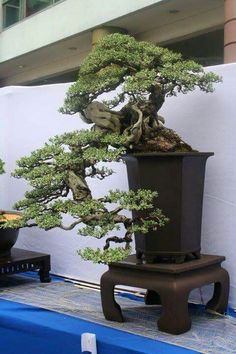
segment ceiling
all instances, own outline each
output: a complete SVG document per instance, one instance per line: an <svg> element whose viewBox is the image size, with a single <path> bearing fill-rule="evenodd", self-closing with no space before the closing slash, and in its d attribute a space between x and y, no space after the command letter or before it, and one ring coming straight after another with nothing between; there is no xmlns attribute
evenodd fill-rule
<svg viewBox="0 0 236 354"><path fill-rule="evenodd" d="M0 65L0 79L2 85L9 84L29 84L35 82L35 80L43 82L50 82L54 76L56 77L61 76L61 80L70 78L74 78L74 73L78 68L81 62L91 49L91 31L84 33L79 33L74 36L52 44L21 56L2 63ZM223 23L223 8L224 0L165 0L142 10L125 16L104 24L121 27L127 29L129 33L141 38L146 33L158 32L165 31L166 26L182 24L184 20L200 14L206 14L214 9L220 9L222 12L222 25Z"/></svg>

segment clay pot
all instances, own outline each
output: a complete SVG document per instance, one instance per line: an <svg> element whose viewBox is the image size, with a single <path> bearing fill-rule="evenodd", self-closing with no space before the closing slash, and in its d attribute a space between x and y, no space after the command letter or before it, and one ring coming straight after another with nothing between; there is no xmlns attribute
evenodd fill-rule
<svg viewBox="0 0 236 354"><path fill-rule="evenodd" d="M181 263L189 256L200 258L201 240L202 207L206 159L214 153L184 152L185 153L174 152L172 153L142 153L124 156L127 167L129 186L132 191L141 188L157 191L159 195L154 204L163 211L166 217L170 219L169 223L163 227L146 235L135 233L136 253L138 258L144 258L147 263L168 259ZM134 212L133 217L139 214Z"/></svg>

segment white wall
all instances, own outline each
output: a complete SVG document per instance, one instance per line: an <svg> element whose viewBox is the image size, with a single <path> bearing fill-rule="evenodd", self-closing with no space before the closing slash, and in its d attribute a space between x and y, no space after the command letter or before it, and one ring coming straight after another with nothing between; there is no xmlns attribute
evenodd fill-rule
<svg viewBox="0 0 236 354"><path fill-rule="evenodd" d="M235 216L236 204L236 146L235 133L236 129L235 110L236 63L209 68L223 76L223 83L217 85L216 90L213 94L207 94L197 91L189 94L176 97L168 98L161 113L166 119L166 125L175 129L195 148L201 151L214 151L216 155L208 160L206 178L203 216L202 239L202 252L213 254L226 255L227 259L224 265L229 270L231 278L231 287L230 304L236 306L236 278L235 257L236 249L235 242L236 220ZM68 85L59 85L36 87L7 87L0 90L0 115L1 119L0 140L1 155L7 161L7 171L14 169L14 161L18 158L41 146L50 136L82 127L81 121L75 117L65 117L57 112L57 108L62 104L64 95ZM85 280L98 281L101 273L107 268L103 266L95 266L88 262L83 262L76 254L76 250L81 246L88 245L95 241L77 237L74 232L63 232L57 229L47 232L35 229L21 230L17 246L28 249L51 253L52 259L53 272ZM13 179L7 175L1 178L4 182L4 189L0 190L1 207L10 208L11 204L23 196L25 185L22 181ZM116 187L127 190L127 180L126 173L123 163L117 167L117 173L98 186L100 191ZM92 190L97 191L95 182Z"/></svg>

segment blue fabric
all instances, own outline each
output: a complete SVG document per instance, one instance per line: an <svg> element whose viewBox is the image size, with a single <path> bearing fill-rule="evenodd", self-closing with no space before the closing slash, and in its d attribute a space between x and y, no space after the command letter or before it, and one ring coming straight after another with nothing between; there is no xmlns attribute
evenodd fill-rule
<svg viewBox="0 0 236 354"><path fill-rule="evenodd" d="M144 302L144 298L139 296L134 295L136 294L127 293L123 292L125 293L119 293L117 294L118 296L126 298L137 301L138 302Z"/></svg>
<svg viewBox="0 0 236 354"><path fill-rule="evenodd" d="M227 314L230 316L234 317L235 319L236 317L236 310L231 308L228 308Z"/></svg>
<svg viewBox="0 0 236 354"><path fill-rule="evenodd" d="M28 271L26 272L21 272L21 275L31 278L41 281L39 279L38 271ZM56 281L63 281L64 279L64 277L58 276L50 273L50 276L51 280Z"/></svg>
<svg viewBox="0 0 236 354"><path fill-rule="evenodd" d="M81 354L80 338L82 333L86 332L95 333L97 338L98 354L188 354L197 352L158 341L135 335L84 320L40 308L1 299L0 302L0 352L6 354L16 354L20 353L29 354Z"/></svg>

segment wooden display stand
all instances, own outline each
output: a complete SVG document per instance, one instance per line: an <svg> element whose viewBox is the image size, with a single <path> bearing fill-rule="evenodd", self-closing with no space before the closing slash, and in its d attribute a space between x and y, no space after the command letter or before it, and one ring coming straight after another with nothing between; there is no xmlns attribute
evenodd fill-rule
<svg viewBox="0 0 236 354"><path fill-rule="evenodd" d="M161 263L155 264L139 264L134 254L123 261L109 264L109 270L101 277L101 296L104 316L107 320L123 322L123 318L120 306L117 303L114 298L114 289L115 285L123 285L143 288L148 289L145 300L146 304L162 304L162 309L161 316L158 322L158 328L162 331L173 334L180 334L188 331L191 327L191 321L188 311L188 299L190 291L194 289L211 283L215 283L214 293L212 299L207 303L206 308L214 312L225 314L227 309L229 290L229 276L227 271L221 267L221 263L226 259L222 256L206 255L202 255L200 259L190 261L180 264Z"/></svg>
<svg viewBox="0 0 236 354"><path fill-rule="evenodd" d="M45 254L16 248L12 248L10 255L5 257L0 258L0 275L7 275L35 270L39 270L39 276L41 282L50 282L50 278L49 274L50 268L50 255Z"/></svg>

